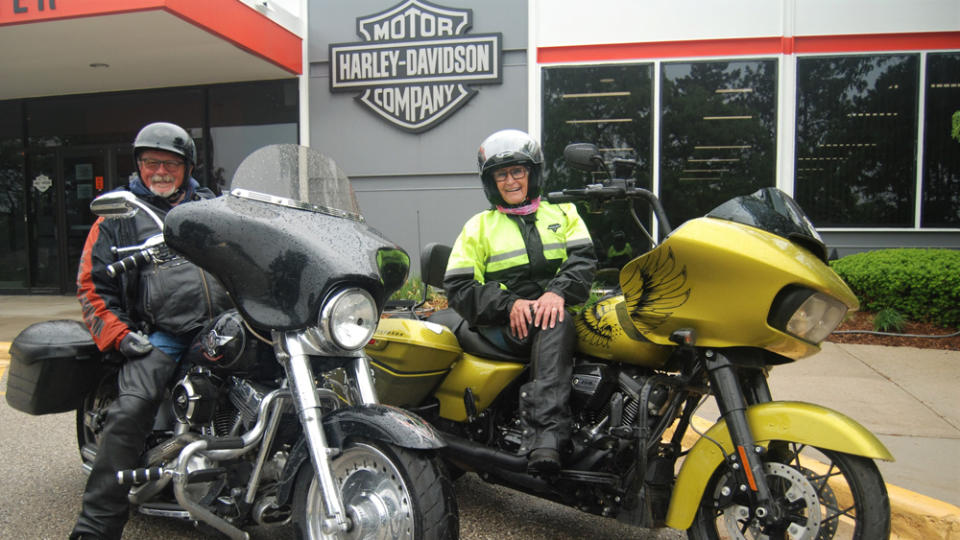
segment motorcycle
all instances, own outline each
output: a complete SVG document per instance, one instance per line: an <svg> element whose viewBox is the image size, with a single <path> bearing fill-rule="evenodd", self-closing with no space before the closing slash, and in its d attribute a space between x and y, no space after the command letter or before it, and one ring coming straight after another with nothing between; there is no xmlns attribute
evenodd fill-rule
<svg viewBox="0 0 960 540"><path fill-rule="evenodd" d="M228 292L236 308L220 315L200 331L184 356L145 448L142 468L118 472L118 482L130 485L129 500L144 514L201 522L234 539L250 538L243 526L294 524L302 538L394 538L439 539L459 537L458 513L452 483L437 453L445 444L432 427L411 412L379 403L364 347L371 337L388 296L403 284L409 267L409 256L363 221L347 177L332 160L315 151L292 144L264 147L244 159L224 196L177 206L162 220L129 192L103 194L90 204L94 214L107 218L149 213L164 232L138 246L116 248L119 253L131 253L109 267L108 273L121 280L126 272L143 265L172 264L183 257L215 276ZM95 456L107 407L117 394L116 371L123 360L114 352L100 353L81 322L49 321L26 328L12 343L7 400L14 407L34 415L76 410L77 441L87 471Z"/></svg>
<svg viewBox="0 0 960 540"><path fill-rule="evenodd" d="M789 538L795 540L846 538L869 540L889 537L890 509L886 487L874 461L894 458L874 435L849 417L815 404L773 400L767 380L771 368L813 355L849 310L859 308L856 296L828 266L826 247L805 214L790 197L773 187L730 200L706 215L672 229L658 198L628 179L636 162L618 159L612 175L593 144L568 145L564 158L577 169L606 171L608 181L548 194L552 202L584 201L593 211L607 206L626 207L654 247L627 263L619 273L619 287L575 314L578 338L570 404L573 420L569 444L561 450L562 468L556 475L530 475L522 452L517 388L527 380L527 359L509 356L448 310L427 314L420 304L382 319L368 347L381 400L417 413L440 431L447 446L440 452L453 472L474 471L483 479L583 510L646 528L668 527L685 531L692 540ZM426 286L441 287L450 247L431 243L422 250L421 275ZM712 425L694 415L706 400L713 397L722 417ZM650 235L636 210L643 201L656 218L660 234Z"/></svg>

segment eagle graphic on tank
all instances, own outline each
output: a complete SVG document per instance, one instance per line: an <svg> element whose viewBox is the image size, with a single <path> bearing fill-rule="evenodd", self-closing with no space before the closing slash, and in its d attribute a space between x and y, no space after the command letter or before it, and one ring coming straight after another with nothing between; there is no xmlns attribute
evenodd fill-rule
<svg viewBox="0 0 960 540"><path fill-rule="evenodd" d="M581 311L575 321L579 338L578 345L581 352L612 360L647 365L661 365L666 359L667 348L649 341L644 335L655 330L669 320L673 313L689 299L691 291L687 283L687 269L676 257L671 248L655 250L628 263L620 273L622 294L604 298Z"/></svg>

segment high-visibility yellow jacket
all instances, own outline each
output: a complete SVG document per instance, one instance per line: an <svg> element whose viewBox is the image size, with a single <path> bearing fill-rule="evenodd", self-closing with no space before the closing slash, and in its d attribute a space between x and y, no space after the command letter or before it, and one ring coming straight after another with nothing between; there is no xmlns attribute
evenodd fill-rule
<svg viewBox="0 0 960 540"><path fill-rule="evenodd" d="M496 210L488 210L475 215L465 224L452 249L444 277L444 285L450 306L472 325L504 325L509 323L509 311L516 299L534 299L549 291L562 296L568 306L581 303L588 298L597 264L593 243L588 230L573 204L553 204L542 201L536 213L526 216L508 215Z"/></svg>

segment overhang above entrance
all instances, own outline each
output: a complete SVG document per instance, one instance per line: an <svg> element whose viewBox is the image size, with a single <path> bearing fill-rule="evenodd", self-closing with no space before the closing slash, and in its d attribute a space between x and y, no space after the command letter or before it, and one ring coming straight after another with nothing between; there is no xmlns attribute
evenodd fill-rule
<svg viewBox="0 0 960 540"><path fill-rule="evenodd" d="M0 0L0 100L46 96L286 78L301 74L301 37L239 0ZM270 11L272 2L256 2Z"/></svg>

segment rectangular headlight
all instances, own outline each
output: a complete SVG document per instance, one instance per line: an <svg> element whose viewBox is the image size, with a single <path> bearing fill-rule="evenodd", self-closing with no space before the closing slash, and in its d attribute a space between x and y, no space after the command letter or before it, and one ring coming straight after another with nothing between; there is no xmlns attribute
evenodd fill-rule
<svg viewBox="0 0 960 540"><path fill-rule="evenodd" d="M784 330L788 333L810 342L819 344L841 323L848 310L847 306L838 300L820 292L815 292L808 297L793 313L786 323Z"/></svg>

